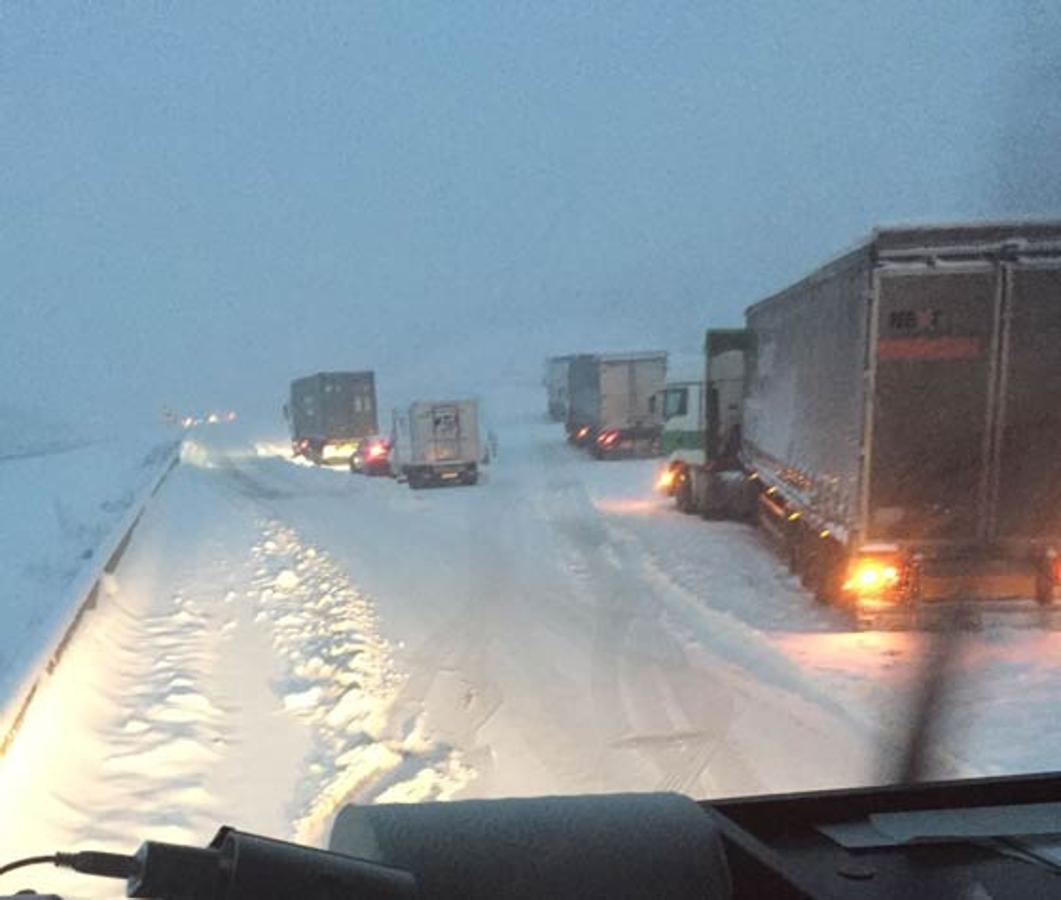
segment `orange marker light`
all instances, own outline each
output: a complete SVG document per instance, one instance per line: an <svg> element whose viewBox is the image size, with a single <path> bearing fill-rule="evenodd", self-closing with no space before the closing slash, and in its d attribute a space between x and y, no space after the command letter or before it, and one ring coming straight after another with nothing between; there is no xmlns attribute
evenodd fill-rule
<svg viewBox="0 0 1061 900"><path fill-rule="evenodd" d="M844 585L844 589L853 591L859 594L874 595L894 588L898 585L900 578L900 570L895 564L872 559L864 559L857 562L852 568Z"/></svg>

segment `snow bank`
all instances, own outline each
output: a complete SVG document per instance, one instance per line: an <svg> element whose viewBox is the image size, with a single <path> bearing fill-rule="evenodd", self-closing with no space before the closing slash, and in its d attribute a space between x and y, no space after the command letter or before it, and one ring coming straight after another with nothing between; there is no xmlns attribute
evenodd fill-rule
<svg viewBox="0 0 1061 900"><path fill-rule="evenodd" d="M345 802L409 802L450 798L472 780L475 774L455 749L425 734L420 705L405 702L407 677L398 671L389 642L379 634L375 603L349 581L344 570L324 552L301 541L294 529L268 521L254 554L260 565L256 579L257 621L269 628L275 650L286 660L290 671L273 687L281 691L284 711L304 718L312 725L316 740L308 761L309 772L293 831L297 841L315 843L321 841L336 810Z"/></svg>
<svg viewBox="0 0 1061 900"><path fill-rule="evenodd" d="M130 528L146 500L174 459L180 439L158 428L129 433L122 438L79 444L73 431L37 419L7 418L0 439L0 566L0 748L4 744L40 672L53 655L125 532Z"/></svg>

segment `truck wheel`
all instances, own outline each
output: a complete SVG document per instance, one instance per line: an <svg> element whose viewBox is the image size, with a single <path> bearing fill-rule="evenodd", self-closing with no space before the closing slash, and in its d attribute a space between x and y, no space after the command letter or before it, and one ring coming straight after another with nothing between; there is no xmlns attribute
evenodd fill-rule
<svg viewBox="0 0 1061 900"><path fill-rule="evenodd" d="M1036 582L1036 602L1041 606L1051 606L1054 602L1054 588L1052 580L1047 574L1041 572L1037 575Z"/></svg>
<svg viewBox="0 0 1061 900"><path fill-rule="evenodd" d="M675 500L677 509L683 513L688 514L695 512L693 500L691 479L688 472L682 468L677 476L677 486L675 490Z"/></svg>
<svg viewBox="0 0 1061 900"><path fill-rule="evenodd" d="M824 540L816 553L812 590L816 601L824 605L842 605L844 599L843 595L844 561L842 554L838 552L830 542Z"/></svg>
<svg viewBox="0 0 1061 900"><path fill-rule="evenodd" d="M409 472L407 475L407 482L410 489L415 490L420 489L425 485L419 473L415 472Z"/></svg>
<svg viewBox="0 0 1061 900"><path fill-rule="evenodd" d="M804 549L802 545L802 529L798 526L791 526L788 530L785 541L785 557L790 573L802 579L802 571L804 567Z"/></svg>
<svg viewBox="0 0 1061 900"><path fill-rule="evenodd" d="M815 543L816 539L806 528L799 529L798 547L800 564L798 573L802 586L811 591L817 579L818 560Z"/></svg>
<svg viewBox="0 0 1061 900"><path fill-rule="evenodd" d="M460 481L464 484L469 486L474 485L478 482L478 472L474 469L462 473Z"/></svg>

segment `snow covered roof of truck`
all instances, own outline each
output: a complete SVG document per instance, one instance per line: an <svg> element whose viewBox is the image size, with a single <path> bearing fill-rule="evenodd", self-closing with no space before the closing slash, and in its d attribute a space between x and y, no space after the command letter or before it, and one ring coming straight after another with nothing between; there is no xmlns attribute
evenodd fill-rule
<svg viewBox="0 0 1061 900"><path fill-rule="evenodd" d="M292 384L298 384L312 381L317 379L335 381L343 380L352 381L364 381L374 379L374 372L371 370L363 370L361 371L325 371L319 372L293 379Z"/></svg>
<svg viewBox="0 0 1061 900"><path fill-rule="evenodd" d="M1029 247L1045 244L1056 249L1061 249L1061 220L1030 220L1026 221L889 225L876 228L868 242L873 245L878 255L886 255L896 251L920 251L938 254L950 254L996 252L1010 246Z"/></svg>
<svg viewBox="0 0 1061 900"><path fill-rule="evenodd" d="M647 360L663 358L667 358L668 354L666 351L642 351L638 352L628 352L606 353L598 354L597 357L600 361L609 362Z"/></svg>
<svg viewBox="0 0 1061 900"><path fill-rule="evenodd" d="M877 262L894 262L929 258L953 260L993 256L1003 253L1061 255L1061 220L1029 220L1025 221L890 225L876 227L869 236L831 259L805 276L746 308L746 315L795 291L799 291L851 267L869 266Z"/></svg>

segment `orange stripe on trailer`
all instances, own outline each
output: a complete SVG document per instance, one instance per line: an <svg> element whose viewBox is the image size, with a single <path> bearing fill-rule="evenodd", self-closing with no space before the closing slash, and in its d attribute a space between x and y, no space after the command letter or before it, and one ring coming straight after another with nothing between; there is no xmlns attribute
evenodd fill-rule
<svg viewBox="0 0 1061 900"><path fill-rule="evenodd" d="M878 359L885 361L914 360L952 360L973 359L979 357L981 353L980 340L976 337L952 337L918 338L894 338L880 339L878 347Z"/></svg>

